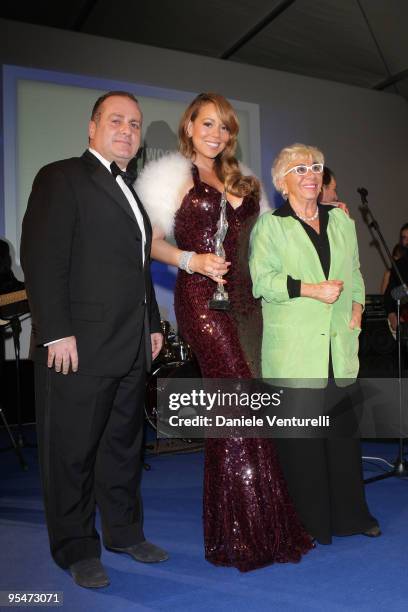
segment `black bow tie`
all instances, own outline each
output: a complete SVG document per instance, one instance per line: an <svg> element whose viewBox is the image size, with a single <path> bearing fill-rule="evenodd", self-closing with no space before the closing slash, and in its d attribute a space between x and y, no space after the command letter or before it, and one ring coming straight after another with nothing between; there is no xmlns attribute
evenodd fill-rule
<svg viewBox="0 0 408 612"><path fill-rule="evenodd" d="M122 177L126 185L129 186L133 185L137 177L136 163L133 163L133 160L131 160L128 165L126 171L122 171L116 163L115 161L111 163L110 167L112 174L115 179L119 175Z"/></svg>

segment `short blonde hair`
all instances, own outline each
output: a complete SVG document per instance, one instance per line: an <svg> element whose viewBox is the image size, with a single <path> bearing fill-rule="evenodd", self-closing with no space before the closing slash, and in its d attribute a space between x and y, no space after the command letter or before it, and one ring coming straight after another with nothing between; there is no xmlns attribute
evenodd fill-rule
<svg viewBox="0 0 408 612"><path fill-rule="evenodd" d="M288 170L291 165L299 159L307 157L312 159L312 163L320 163L324 164L324 157L322 152L318 149L316 147L299 143L292 144L294 145L283 148L273 162L272 171L272 177L273 183L277 191L281 193L283 192L282 182L284 177L284 173Z"/></svg>

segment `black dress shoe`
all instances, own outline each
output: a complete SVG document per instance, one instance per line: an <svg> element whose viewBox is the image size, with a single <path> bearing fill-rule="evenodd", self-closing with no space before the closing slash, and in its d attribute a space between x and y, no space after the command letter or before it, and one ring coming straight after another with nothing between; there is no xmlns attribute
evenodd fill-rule
<svg viewBox="0 0 408 612"><path fill-rule="evenodd" d="M170 557L167 552L159 547L145 540L143 542L126 547L121 548L119 547L107 547L108 550L115 552L124 553L130 555L134 560L145 563L155 563L165 561Z"/></svg>
<svg viewBox="0 0 408 612"><path fill-rule="evenodd" d="M374 526L362 532L362 535L364 535L368 537L372 537L373 538L378 537L382 535L381 529L380 529L379 525L374 525Z"/></svg>
<svg viewBox="0 0 408 612"><path fill-rule="evenodd" d="M87 559L81 560L68 567L70 571L75 583L84 588L101 588L109 585L110 583L109 579L101 562L98 558L91 558Z"/></svg>

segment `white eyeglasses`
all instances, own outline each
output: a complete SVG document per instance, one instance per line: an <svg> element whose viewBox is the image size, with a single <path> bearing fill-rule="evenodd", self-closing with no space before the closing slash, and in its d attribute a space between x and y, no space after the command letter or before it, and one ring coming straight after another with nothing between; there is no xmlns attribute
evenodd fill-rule
<svg viewBox="0 0 408 612"><path fill-rule="evenodd" d="M319 174L323 172L323 164L319 163L313 163L312 165L308 166L303 164L299 165L296 166L286 171L283 176L285 176L290 173L294 172L298 175L302 176L307 174L308 170L311 170L312 173Z"/></svg>

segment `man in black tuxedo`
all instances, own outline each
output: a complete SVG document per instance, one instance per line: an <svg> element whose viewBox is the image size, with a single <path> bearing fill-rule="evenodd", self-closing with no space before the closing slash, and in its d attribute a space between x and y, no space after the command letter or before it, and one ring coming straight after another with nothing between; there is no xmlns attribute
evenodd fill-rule
<svg viewBox="0 0 408 612"><path fill-rule="evenodd" d="M126 553L141 562L156 562L168 559L165 551L145 540L140 492L143 411L146 371L161 348L160 318L150 274L151 225L142 204L133 189L129 166L140 145L142 116L137 100L129 92L109 92L96 101L89 125L89 148L82 156L52 163L41 169L35 179L23 223L21 256L32 315L35 352L37 423L40 463L51 552L57 564L70 570L75 582L86 587L107 586L109 580L100 561L101 545L95 526L95 509L97 504L101 513L103 541L107 549Z"/></svg>

